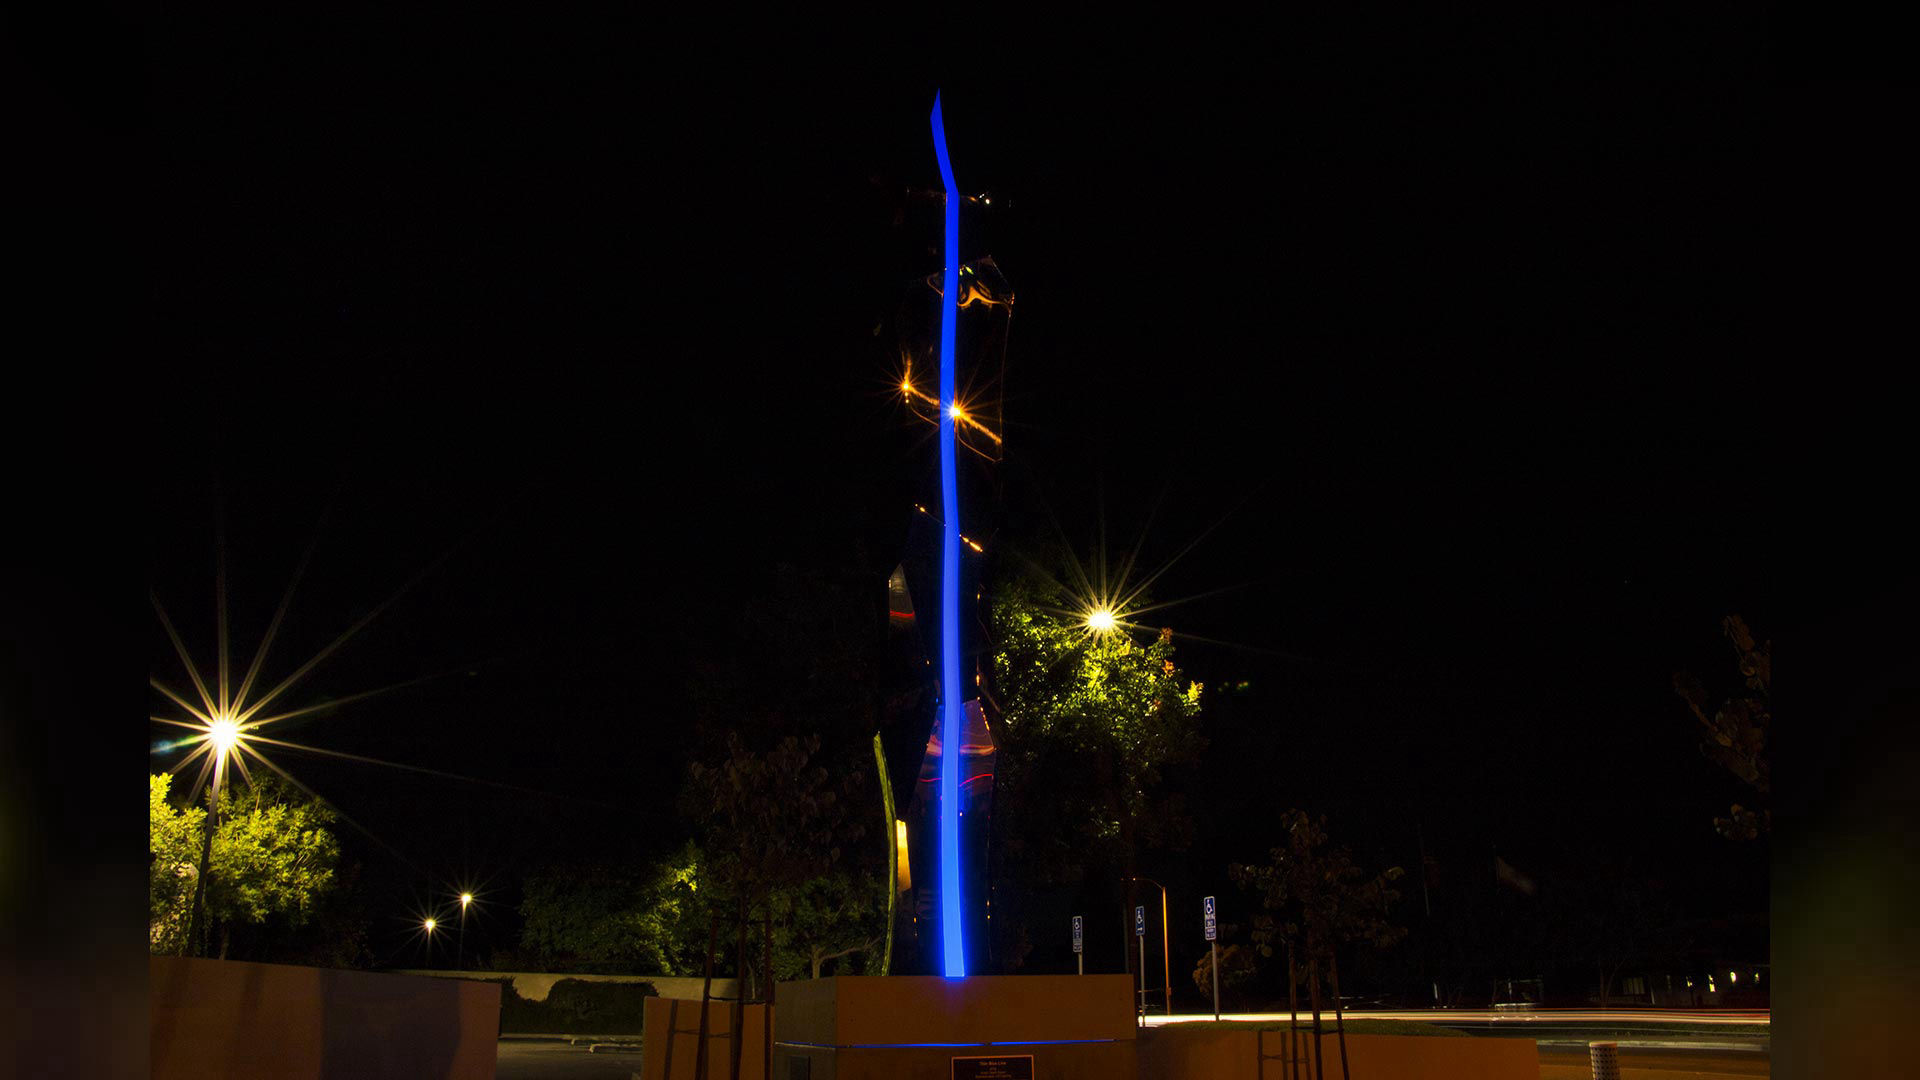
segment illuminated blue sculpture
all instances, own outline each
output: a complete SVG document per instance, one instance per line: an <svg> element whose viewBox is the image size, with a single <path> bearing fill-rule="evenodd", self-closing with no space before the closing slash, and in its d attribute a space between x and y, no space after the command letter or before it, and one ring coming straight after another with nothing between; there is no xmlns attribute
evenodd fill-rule
<svg viewBox="0 0 1920 1080"><path fill-rule="evenodd" d="M961 899L961 857L959 847L959 779L963 733L959 647L959 575L960 529L955 440L959 405L955 392L955 330L958 307L959 231L959 196L951 168L938 92L930 120L945 193L945 234L940 351L940 411L939 446L943 509L940 615L941 696L941 733L945 751L941 759L939 839L943 973L950 978L966 975Z"/></svg>
<svg viewBox="0 0 1920 1080"><path fill-rule="evenodd" d="M964 464L989 467L1001 457L999 402L1013 292L989 256L961 262L958 221L961 203L991 204L987 195L960 196L948 155L938 97L930 118L943 189L927 193L941 210L946 250L941 269L908 285L898 316L902 403L936 430L940 500L916 508L888 588L889 624L898 689L875 746L883 773L890 758L918 768L889 778L885 803L903 782L911 792L904 818L890 818L889 864L895 875L894 912L904 898L911 913L912 968L955 978L990 968L988 854L994 778L996 717L985 675L985 628L976 609L982 543L963 532L961 478ZM993 489L968 474L968 520L979 530L987 516L979 494ZM938 364L938 381L927 378Z"/></svg>

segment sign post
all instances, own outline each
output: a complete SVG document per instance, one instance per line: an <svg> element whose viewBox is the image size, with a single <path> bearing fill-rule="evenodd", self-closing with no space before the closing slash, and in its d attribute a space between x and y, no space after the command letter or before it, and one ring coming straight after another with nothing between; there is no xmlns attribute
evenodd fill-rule
<svg viewBox="0 0 1920 1080"><path fill-rule="evenodd" d="M1143 1019L1146 1012L1146 987L1145 918L1145 909L1143 905L1135 907L1135 934L1139 943L1140 965L1140 1014Z"/></svg>
<svg viewBox="0 0 1920 1080"><path fill-rule="evenodd" d="M1205 936L1209 943L1211 962L1215 1020L1220 1021L1219 993L1219 982L1220 978L1218 962L1216 910L1216 897L1207 895L1204 899L1204 924Z"/></svg>
<svg viewBox="0 0 1920 1080"><path fill-rule="evenodd" d="M1072 948L1076 956L1077 974L1084 975L1083 930L1083 917L1075 914L1072 918Z"/></svg>

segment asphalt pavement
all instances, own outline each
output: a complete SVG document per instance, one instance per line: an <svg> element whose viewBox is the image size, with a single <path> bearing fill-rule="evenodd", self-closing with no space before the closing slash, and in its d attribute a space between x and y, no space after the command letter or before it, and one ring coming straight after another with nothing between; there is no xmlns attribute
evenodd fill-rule
<svg viewBox="0 0 1920 1080"><path fill-rule="evenodd" d="M1748 1080L1770 1076L1770 1054L1763 1050L1693 1049L1668 1046L1622 1046L1618 1050L1621 1080ZM1584 1044L1540 1044L1539 1051L1541 1080L1590 1080L1592 1075L1588 1050Z"/></svg>
<svg viewBox="0 0 1920 1080"><path fill-rule="evenodd" d="M632 1051L608 1052L590 1052L587 1046L574 1046L565 1042L503 1039L497 1045L496 1080L627 1080L640 1076L642 1064L641 1053Z"/></svg>

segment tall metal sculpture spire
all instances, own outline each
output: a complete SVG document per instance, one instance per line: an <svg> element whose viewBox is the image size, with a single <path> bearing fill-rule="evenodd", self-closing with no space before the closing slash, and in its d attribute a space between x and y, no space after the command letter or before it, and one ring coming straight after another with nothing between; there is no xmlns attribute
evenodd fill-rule
<svg viewBox="0 0 1920 1080"><path fill-rule="evenodd" d="M956 425L960 406L956 396L955 351L959 266L959 195L951 167L938 91L930 119L936 154L945 191L944 270L941 295L939 443L943 512L940 600L940 683L941 747L939 849L943 974L951 979L967 974L963 934L959 813L959 789L964 728L959 640L960 515L957 486Z"/></svg>

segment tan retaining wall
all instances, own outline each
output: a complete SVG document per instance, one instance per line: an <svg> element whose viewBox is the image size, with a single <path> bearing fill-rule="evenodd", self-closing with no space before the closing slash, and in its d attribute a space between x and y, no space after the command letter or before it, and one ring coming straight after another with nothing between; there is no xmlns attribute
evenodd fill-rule
<svg viewBox="0 0 1920 1080"><path fill-rule="evenodd" d="M349 1076L369 1080L493 1080L500 1013L500 988L496 985L401 975L242 962L150 956L150 1075L158 1080L219 1080L258 1076L302 1080Z"/></svg>

